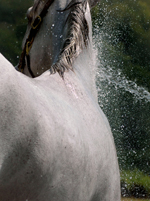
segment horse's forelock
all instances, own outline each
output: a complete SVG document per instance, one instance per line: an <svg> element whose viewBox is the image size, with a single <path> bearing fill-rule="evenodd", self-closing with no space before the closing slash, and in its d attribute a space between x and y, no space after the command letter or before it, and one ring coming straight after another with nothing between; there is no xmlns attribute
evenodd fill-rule
<svg viewBox="0 0 150 201"><path fill-rule="evenodd" d="M57 72L63 77L65 71L72 70L73 70L73 67L72 66L74 61L85 47L87 47L89 39L89 29L87 21L85 17L85 13L86 7L88 0L80 1L82 0L74 1L74 0L63 10L65 11L66 9L70 9L70 12L67 19L66 24L67 26L68 24L68 31L67 35L66 40L64 43L63 48L59 56L58 60L50 69L51 74L53 74Z"/></svg>

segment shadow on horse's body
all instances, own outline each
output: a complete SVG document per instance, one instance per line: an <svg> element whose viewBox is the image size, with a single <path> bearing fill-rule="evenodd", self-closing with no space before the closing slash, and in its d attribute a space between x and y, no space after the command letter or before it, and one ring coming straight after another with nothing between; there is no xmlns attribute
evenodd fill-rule
<svg viewBox="0 0 150 201"><path fill-rule="evenodd" d="M120 190L119 171L115 147L113 139L109 125L103 113L97 104L96 93L93 76L94 70L93 57L91 45L91 26L89 6L95 3L92 1L65 1L55 0L50 6L48 11L30 49L30 64L27 62L27 54L22 59L25 65L20 65L26 75L16 71L10 63L0 54L0 84L1 88L0 93L0 195L0 201L21 201L25 200L32 201L120 201ZM61 32L68 30L69 23L63 24L68 19L68 15L75 13L77 9L82 11L88 24L89 33L88 38L88 44L83 40L87 37L79 38L81 43L77 45L72 43L73 36L70 32L60 37ZM28 15L32 14L32 18L36 18L36 15L43 9L44 1L35 1L33 8L29 10ZM49 37L53 39L49 43L44 41L48 36L44 32L45 26L49 20L50 28ZM35 76L38 68L40 76L33 79L29 77L31 75L27 63L30 65L33 74ZM53 28L53 20L59 18L60 27ZM51 69L51 75L47 70L49 62ZM29 26L25 38L31 33ZM43 48L37 50L38 44L41 46L42 42ZM70 33L71 37L69 43L67 37ZM62 42L67 44L62 47ZM27 40L25 39L23 44L26 44ZM59 48L56 46L56 41L59 45ZM59 52L60 47L64 51ZM69 20L74 19L72 15ZM70 43L73 45L70 50ZM55 10L65 10L60 12ZM45 37L41 38L44 33ZM82 41L85 46L81 45Z"/></svg>

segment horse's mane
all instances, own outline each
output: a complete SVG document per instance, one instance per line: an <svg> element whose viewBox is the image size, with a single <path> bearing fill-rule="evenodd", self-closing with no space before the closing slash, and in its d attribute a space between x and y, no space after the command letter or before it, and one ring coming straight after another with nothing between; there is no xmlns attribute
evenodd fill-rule
<svg viewBox="0 0 150 201"><path fill-rule="evenodd" d="M69 69L73 70L72 63L73 65L73 62L78 56L80 54L84 47L87 47L89 39L89 29L87 21L85 17L85 12L87 4L87 0L82 1L77 0L73 0L63 11L65 12L65 11L70 9L70 12L67 19L66 24L68 27L68 31L66 39L63 46L62 51L61 51L57 62L55 64L54 63L50 69L51 74L53 74L57 72L63 77L65 71L68 71Z"/></svg>
<svg viewBox="0 0 150 201"><path fill-rule="evenodd" d="M63 76L65 71L72 70L74 70L72 66L74 61L85 47L87 47L89 39L89 29L87 21L85 17L85 13L88 0L72 0L69 4L64 10L60 10L60 12L65 12L66 10L70 10L70 12L67 18L65 26L67 26L67 32L65 41L63 45L63 47L59 55L57 62L51 66L50 71L51 74L58 72L62 78ZM34 0L34 4L33 8L34 12L33 14L35 14L38 7L46 1L43 0Z"/></svg>

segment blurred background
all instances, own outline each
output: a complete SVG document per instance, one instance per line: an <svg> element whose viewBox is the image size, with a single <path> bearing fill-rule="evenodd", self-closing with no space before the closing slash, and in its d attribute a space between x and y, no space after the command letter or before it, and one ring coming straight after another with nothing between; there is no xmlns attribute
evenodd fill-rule
<svg viewBox="0 0 150 201"><path fill-rule="evenodd" d="M96 81L98 93L98 98L99 104L108 118L111 126L115 141L118 157L121 175L122 195L123 197L145 198L146 200L150 200L150 114L150 0L101 0L100 4L92 10L93 26L93 39L95 50L95 54L97 54L97 66ZM0 52L15 66L18 62L21 51L21 44L26 28L27 23L26 12L29 7L33 4L33 0L0 0ZM127 201L127 198L122 200Z"/></svg>

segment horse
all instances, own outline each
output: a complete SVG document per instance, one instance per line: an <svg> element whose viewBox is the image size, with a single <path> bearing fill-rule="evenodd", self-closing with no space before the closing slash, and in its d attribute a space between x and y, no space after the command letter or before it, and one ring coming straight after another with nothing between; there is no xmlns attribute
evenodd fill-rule
<svg viewBox="0 0 150 201"><path fill-rule="evenodd" d="M28 24L22 47L23 50L17 70L0 53L0 160L0 201L120 201L120 178L116 150L112 133L107 119L98 105L95 81L95 61L94 52L92 44L92 24L90 11L92 7L96 5L97 1L93 0L35 0L33 6L27 10Z"/></svg>

